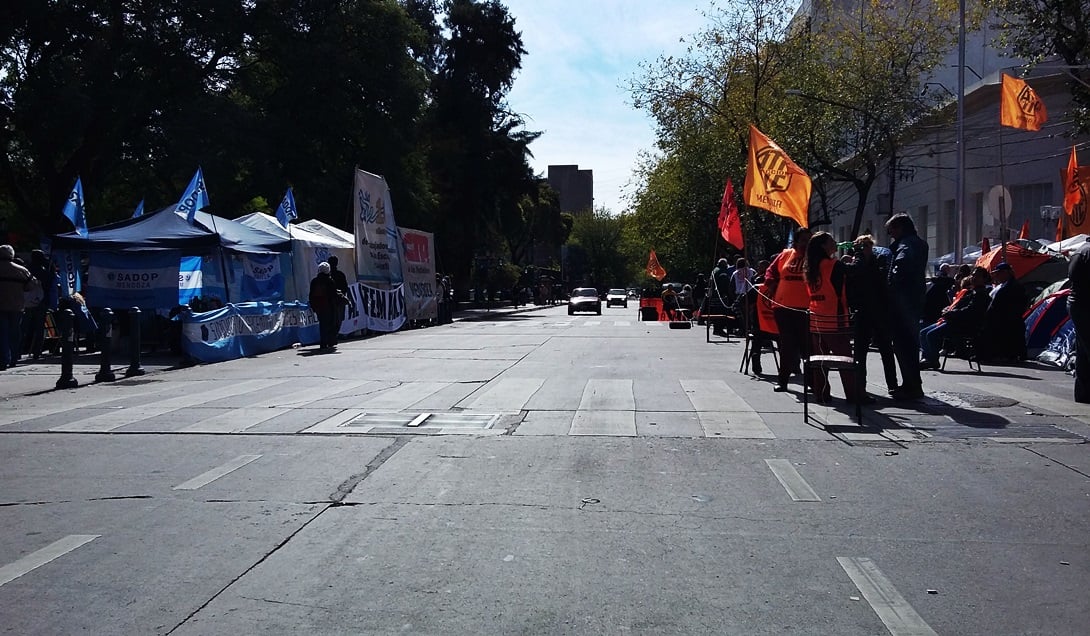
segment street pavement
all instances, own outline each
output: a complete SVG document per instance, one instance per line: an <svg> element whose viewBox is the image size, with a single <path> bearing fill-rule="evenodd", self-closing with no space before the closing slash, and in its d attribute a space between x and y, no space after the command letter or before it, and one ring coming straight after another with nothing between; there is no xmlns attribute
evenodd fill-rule
<svg viewBox="0 0 1090 636"><path fill-rule="evenodd" d="M226 363L178 368L168 357L145 363L146 375L95 385L89 364L77 389L55 391L56 365L30 364L0 373L0 626L12 633L330 633L1085 634L1090 621L1090 408L1071 402L1071 376L1042 365L986 366L979 374L953 358L945 371L925 371L926 398L912 403L888 400L876 354L871 356L870 391L879 398L856 423L835 378L832 405L816 405L805 422L797 382L787 394L772 392L772 377L739 373L743 343L639 320L634 307L571 317L561 306L462 312L454 324L342 342L332 355L304 347Z"/></svg>

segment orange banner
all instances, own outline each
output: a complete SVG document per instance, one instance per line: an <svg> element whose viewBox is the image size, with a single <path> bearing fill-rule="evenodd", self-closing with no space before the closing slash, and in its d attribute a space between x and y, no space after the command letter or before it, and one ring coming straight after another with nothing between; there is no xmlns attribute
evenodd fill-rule
<svg viewBox="0 0 1090 636"><path fill-rule="evenodd" d="M1079 181L1078 187L1074 188L1079 192L1078 202L1074 204L1066 215L1061 215L1061 219L1064 223L1063 228L1064 238L1083 233L1090 234L1090 219L1088 213L1088 194L1090 194L1090 166L1079 166L1076 171ZM1060 171L1061 182L1064 192L1068 192L1068 178L1069 170ZM1063 216L1068 217L1063 220Z"/></svg>
<svg viewBox="0 0 1090 636"><path fill-rule="evenodd" d="M761 283L757 288L758 294L756 303L758 322L758 327L762 332L773 335L778 335L778 328L774 317L772 296L772 292L768 287L766 283Z"/></svg>
<svg viewBox="0 0 1090 636"><path fill-rule="evenodd" d="M1000 121L1001 125L1032 131L1039 131L1041 127L1047 120L1047 111L1043 103L1032 88L1024 81L1006 74L1002 74L1000 114Z"/></svg>
<svg viewBox="0 0 1090 636"><path fill-rule="evenodd" d="M1063 208L1068 215L1072 215L1074 206L1083 199L1075 146L1073 146L1067 167L1063 176L1064 193Z"/></svg>
<svg viewBox="0 0 1090 636"><path fill-rule="evenodd" d="M811 192L811 179L780 147L751 124L749 130L748 166L744 187L744 199L748 205L765 209L777 215L792 219L801 227L808 227L808 211Z"/></svg>

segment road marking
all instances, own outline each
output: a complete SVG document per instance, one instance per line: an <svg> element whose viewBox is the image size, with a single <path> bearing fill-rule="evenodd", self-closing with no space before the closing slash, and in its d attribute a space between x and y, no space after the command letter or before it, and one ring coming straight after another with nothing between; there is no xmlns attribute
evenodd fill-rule
<svg viewBox="0 0 1090 636"><path fill-rule="evenodd" d="M585 385L579 406L573 417L569 435L593 435L636 436L635 409L635 401L633 393L633 384L631 379L589 379Z"/></svg>
<svg viewBox="0 0 1090 636"><path fill-rule="evenodd" d="M582 324L585 326L598 326L602 323L599 321L586 321Z"/></svg>
<svg viewBox="0 0 1090 636"><path fill-rule="evenodd" d="M102 535L69 535L14 562L0 568L0 587L5 584L30 572L35 569L52 561L101 536Z"/></svg>
<svg viewBox="0 0 1090 636"><path fill-rule="evenodd" d="M167 390L164 385L145 385L141 387L127 387L116 385L108 387L103 387L102 392L86 399L81 396L79 409L90 408L114 401L157 393ZM57 407L56 402L52 405L33 406L24 409L16 408L5 409L4 413L0 415L0 426L12 424L32 419L74 410L71 406ZM174 391L195 383L191 381L172 382L170 390Z"/></svg>
<svg viewBox="0 0 1090 636"><path fill-rule="evenodd" d="M242 455L222 465L206 472L183 483L174 487L173 490L196 490L252 462L260 458L263 455Z"/></svg>
<svg viewBox="0 0 1090 636"><path fill-rule="evenodd" d="M615 321L615 326L622 327L626 327L631 325L631 321Z"/></svg>
<svg viewBox="0 0 1090 636"><path fill-rule="evenodd" d="M207 418L183 428L178 432L189 433L240 433L297 408L304 408L310 405L321 407L320 401L371 383L367 381L352 381L347 383L339 381L328 381L316 386L300 389L305 395L298 399L285 401L287 395L281 394L263 402L249 407L239 408Z"/></svg>
<svg viewBox="0 0 1090 636"><path fill-rule="evenodd" d="M520 411L534 394L544 385L545 378L501 378L486 385L479 395L466 405L466 408L473 410L494 411Z"/></svg>
<svg viewBox="0 0 1090 636"><path fill-rule="evenodd" d="M765 423L762 417L723 380L680 379L681 385L698 416L707 437L762 439L772 439L776 436Z"/></svg>
<svg viewBox="0 0 1090 636"><path fill-rule="evenodd" d="M769 468L787 492L793 501L800 502L821 502L821 499L787 459L766 459L765 461Z"/></svg>
<svg viewBox="0 0 1090 636"><path fill-rule="evenodd" d="M937 636L936 632L923 620L870 559L862 558L837 557L838 562L882 621L893 636Z"/></svg>
<svg viewBox="0 0 1090 636"><path fill-rule="evenodd" d="M171 412L180 408L204 405L218 399L242 395L251 391L268 388L268 379L255 379L238 382L228 382L216 388L201 390L199 386L192 387L191 391L179 396L156 401L154 404L120 409L75 422L54 427L48 430L58 432L109 432L127 425Z"/></svg>
<svg viewBox="0 0 1090 636"><path fill-rule="evenodd" d="M1004 437L986 437L985 439L991 442L999 443L1016 444L1058 443L1065 444L1081 443L1082 440L1075 438L1064 438L1018 437L1002 438Z"/></svg>

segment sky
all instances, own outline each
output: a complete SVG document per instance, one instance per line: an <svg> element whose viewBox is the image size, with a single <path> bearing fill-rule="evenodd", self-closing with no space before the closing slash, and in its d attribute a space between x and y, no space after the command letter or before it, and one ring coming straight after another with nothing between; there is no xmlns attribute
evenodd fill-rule
<svg viewBox="0 0 1090 636"><path fill-rule="evenodd" d="M663 55L683 55L687 44L679 41L698 32L706 24L701 12L707 3L690 0L501 0L515 19L515 28L520 32L526 53L507 100L511 109L525 118L527 130L540 131L544 134L531 145L531 165L537 173L545 177L548 164L578 164L581 169L593 169L595 208L606 208L615 214L627 210L626 194L634 192L634 172L641 151L654 151L654 125L649 115L632 107L630 93L625 87L629 80L640 73L639 62L651 62Z"/></svg>

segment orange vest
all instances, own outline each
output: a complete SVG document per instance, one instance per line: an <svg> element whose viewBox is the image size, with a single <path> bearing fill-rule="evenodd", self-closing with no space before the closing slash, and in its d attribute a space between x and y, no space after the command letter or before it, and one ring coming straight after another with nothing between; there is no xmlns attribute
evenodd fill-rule
<svg viewBox="0 0 1090 636"><path fill-rule="evenodd" d="M818 286L812 287L807 283L810 295L808 308L815 317L812 321L815 331L820 331L823 324L830 328L840 321L832 321L833 317L845 315L846 309L843 297L843 289L836 289L832 282L832 274L833 268L837 261L831 257L820 261L818 281Z"/></svg>
<svg viewBox="0 0 1090 636"><path fill-rule="evenodd" d="M805 252L792 248L786 248L776 260L778 275L774 299L777 304L792 308L805 309L809 306L810 294L805 279Z"/></svg>

